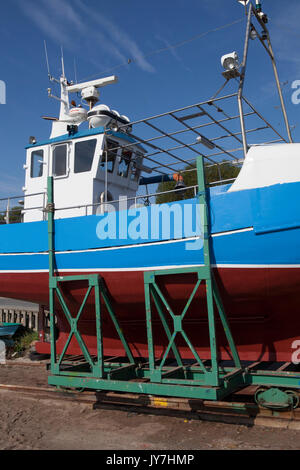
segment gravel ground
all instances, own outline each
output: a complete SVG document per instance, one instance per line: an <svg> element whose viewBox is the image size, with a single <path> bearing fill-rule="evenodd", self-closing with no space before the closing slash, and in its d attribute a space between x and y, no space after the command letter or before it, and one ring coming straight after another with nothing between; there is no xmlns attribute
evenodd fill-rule
<svg viewBox="0 0 300 470"><path fill-rule="evenodd" d="M258 426L250 427L238 425L215 423L168 416L137 414L124 411L100 409L92 410L91 406L71 403L30 398L1 390L0 425L0 449L53 450L84 450L196 450L276 450L300 450L300 431L266 428ZM24 366L0 366L0 383L37 386L47 386L47 373L43 367L28 367Z"/></svg>

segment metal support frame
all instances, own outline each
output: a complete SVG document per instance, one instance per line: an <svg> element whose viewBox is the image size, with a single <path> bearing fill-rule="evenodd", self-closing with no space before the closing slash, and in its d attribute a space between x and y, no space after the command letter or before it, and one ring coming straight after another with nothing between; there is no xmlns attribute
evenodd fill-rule
<svg viewBox="0 0 300 470"><path fill-rule="evenodd" d="M144 277L145 285L145 296L147 327L149 358L149 374L151 382L158 383L164 383L163 378L167 376L171 376L180 380L180 385L198 385L201 383L203 393L203 386L220 387L224 386L224 378L220 374L217 345L216 326L215 328L216 319L214 307L214 302L216 303L219 315L234 359L235 367L233 370L235 373L235 381L238 374L242 374L242 370L240 361L230 329L211 271L210 267L205 266L195 269L178 269L145 273ZM196 294L202 282L206 283L209 332L211 359L211 366L206 367L189 338L183 327L183 321L187 313L188 309ZM157 279L162 276L169 276L179 274L183 276L192 273L197 273L197 282L181 314L175 315L159 287ZM158 365L156 361L152 330L152 316L151 299L153 300L165 331L168 338L169 342L162 359ZM192 353L196 363L192 366L185 366L175 341L178 334L181 334ZM174 368L165 368L166 361L171 350L172 350L178 365ZM173 321L174 327L173 333L170 331L166 317L164 313L164 307L170 315Z"/></svg>
<svg viewBox="0 0 300 470"><path fill-rule="evenodd" d="M146 318L149 354L145 364L137 365L120 327L114 313L102 280L99 275L75 276L55 276L54 219L53 180L50 176L48 182L48 203L49 265L50 315L51 329L51 375L48 383L59 386L75 386L80 383L88 388L136 392L198 398L219 399L234 391L243 384L243 371L218 290L211 269L209 226L204 166L204 160L202 156L198 156L197 162L199 210L203 213L202 226L204 265L197 268L175 269L144 273ZM183 327L183 321L192 302L202 282L206 283L211 359L211 365L207 367L196 351ZM196 272L198 278L195 286L180 316L174 314L156 282L158 276L177 274L183 275ZM105 359L103 348L103 340L101 306L102 297L122 343L127 357L127 362L113 362ZM91 290L95 289L95 299L97 343L97 358L92 358L79 331L78 323ZM60 286L62 282L88 281L88 289L81 305L75 317L70 311L64 299ZM215 304L225 332L235 365L229 374L219 367L218 351L217 346ZM152 330L152 312L151 299L153 299L169 342L161 362L157 366ZM70 333L59 359L56 353L54 300L55 294L70 326ZM185 365L176 344L176 335L181 333L196 360L196 364ZM72 364L72 360L66 357L67 349L74 335L83 353L83 359ZM171 367L166 364L169 353L172 349L178 367ZM172 317L175 331L171 333L164 311L164 306Z"/></svg>
<svg viewBox="0 0 300 470"><path fill-rule="evenodd" d="M204 160L202 156L197 157L197 166L199 210L201 210L203 246L204 265L196 268L172 269L149 272L144 272L145 292L145 298L149 359L150 381L162 383L164 377L177 375L181 384L198 384L201 376L202 393L205 386L221 388L224 392L224 378L219 367L219 363L217 343L215 305L217 309L230 349L234 362L234 369L232 369L230 377L226 378L228 392L232 390L231 381L237 382L237 378L243 374L240 360L231 332L230 328L212 271L211 264L208 210L204 168ZM211 361L210 367L206 367L195 349L183 327L183 321L192 302L203 281L206 285L207 307ZM156 279L163 276L179 275L183 276L194 272L197 276L197 282L181 314L175 315L163 294ZM155 351L152 330L152 314L151 299L153 300L169 342L160 364L156 365ZM193 368L185 367L175 342L177 334L181 334L192 353L196 363ZM176 369L163 371L168 355L172 349L177 363ZM171 316L174 326L174 333L170 331L164 312L164 307Z"/></svg>
<svg viewBox="0 0 300 470"><path fill-rule="evenodd" d="M73 276L55 276L54 218L54 213L55 209L53 195L53 177L48 177L48 203L47 208L48 216L49 270L49 295L50 317L51 353L51 372L55 375L72 375L72 373L65 370L63 366L67 362L64 361L69 346L73 337L75 337L83 354L85 364L89 369L84 368L83 375L87 376L103 378L105 375L105 368L107 364L104 357L103 352L102 313L102 304L103 302L114 325L120 340L123 345L125 353L129 362L127 365L131 367L135 364L132 352L126 341L111 304L110 299L102 278L97 274ZM97 342L97 354L96 359L92 357L80 333L78 324L83 312L87 301L93 290L94 291L95 301L95 319ZM86 293L79 309L74 316L68 307L64 298L61 288L61 283L76 282L81 282L85 281L88 285ZM55 321L55 296L58 300L61 308L70 326L70 333L59 358L57 355L56 348ZM115 363L113 367L119 367Z"/></svg>
<svg viewBox="0 0 300 470"><path fill-rule="evenodd" d="M300 373L287 371L285 365L274 371L259 369L260 363L242 366L225 312L211 266L210 226L204 169L204 158L198 155L197 164L199 209L201 211L204 265L196 268L168 269L144 273L146 321L149 357L136 361L121 329L102 278L98 275L74 276L60 276L56 274L55 265L53 179L48 179L48 201L49 267L50 320L51 340L51 373L48 384L73 388L126 392L174 397L195 398L209 400L220 400L240 389L251 385L264 386L256 393L256 400L262 406L280 409L296 407L299 403L297 392L300 388ZM211 359L208 363L200 358L195 346L191 342L183 326L183 321L193 300L202 283L206 284L207 309ZM184 276L195 272L197 279L195 286L181 314L175 315L159 286L159 278L175 275ZM97 335L97 355L92 357L85 344L80 332L78 323L91 290L95 290L95 323ZM124 357L107 358L103 349L102 310L102 303L104 303L124 348ZM87 292L77 313L72 313L66 304L60 287L62 283L84 281L88 284ZM61 356L57 358L55 334L55 297L57 297L62 310L70 325L70 334L63 349ZM155 345L152 329L153 305L155 306L168 340L168 344L161 359L156 358ZM234 367L227 367L219 362L216 327L217 316L220 320L233 358ZM194 357L196 362L192 364L183 360L175 341L179 334L183 337ZM82 350L83 356L67 357L67 349L74 335ZM177 364L167 364L167 357L171 351ZM173 321L173 333L170 328L166 311Z"/></svg>
<svg viewBox="0 0 300 470"><path fill-rule="evenodd" d="M101 310L101 300L102 298L110 317L113 322L119 337L123 345L130 366L136 365L131 351L125 339L111 305L104 283L99 275L88 275L86 276L65 276L54 277L50 278L50 291L57 296L61 307L66 318L70 326L70 333L59 358L53 354L51 356L51 369L52 373L57 374L72 375L72 373L63 370L62 366L69 346L73 337L76 338L84 357L85 363L90 371L84 370L84 375L94 377L104 378L106 364L103 353L103 340ZM93 359L79 331L78 324L82 314L88 298L91 293L94 289L95 297L95 319L97 342L97 356ZM74 317L67 306L60 288L60 284L66 282L73 282L76 281L87 281L88 288L83 301L75 317ZM55 339L51 334L51 342L53 350L55 349Z"/></svg>
<svg viewBox="0 0 300 470"><path fill-rule="evenodd" d="M185 107L133 122L132 126L139 127L139 134L130 134L136 142L118 145L110 150L116 151L120 149L132 149L137 142L143 145L147 150L143 157L152 165L151 170L159 175L170 174L178 170L178 166L185 170L194 164L199 153L198 149L199 143L195 139L201 135L200 131L214 130L223 134L210 138L218 152L212 151L201 152L207 164L214 165L222 165L225 161L229 163L241 163L246 156L240 152L244 150L245 137L250 133L254 134L266 130L272 130L279 138L278 142L288 142L256 109L245 97L241 88L238 92L204 101ZM239 133L227 126L238 119L243 119L244 125ZM190 125L186 122L194 115L207 118L204 122L198 121L198 125ZM247 130L245 121L247 117L256 117L255 126ZM230 105L235 107L241 100L237 109L238 113L233 115L228 113L224 108ZM140 137L147 129L149 134L149 128L156 132L155 136L144 138ZM226 140L231 145L240 144L241 148L226 149L225 144ZM181 114L194 111L196 112L187 116ZM270 143L265 135L264 145ZM220 119L220 113L225 117ZM178 136L183 136L179 140ZM174 142L179 145L174 146ZM161 143L158 147L157 142Z"/></svg>

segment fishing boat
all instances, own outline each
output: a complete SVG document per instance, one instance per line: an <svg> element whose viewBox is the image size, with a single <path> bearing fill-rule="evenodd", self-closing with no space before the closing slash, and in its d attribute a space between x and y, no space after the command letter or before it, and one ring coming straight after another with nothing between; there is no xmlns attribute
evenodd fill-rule
<svg viewBox="0 0 300 470"><path fill-rule="evenodd" d="M69 83L64 72L58 81L61 92L59 118L46 117L52 124L50 138L41 141L31 136L26 152L24 195L14 199L24 201L20 223L12 223L11 197L5 211L5 224L0 225L0 296L49 305L49 237L47 218L51 210L54 218L54 275L58 277L99 274L105 285L122 331L135 357L144 358L149 354L145 309L145 273L192 268L189 274L164 276L159 286L176 312L182 312L196 280L192 269L203 266L205 237L202 224L198 185L187 187L184 180L187 173L196 171L195 160L201 154L207 169L216 167L221 178L210 183L207 192L210 226L211 264L240 358L252 361L290 361L300 329L300 203L300 144L293 142L283 100L265 15L258 9L248 16L244 54L241 64L235 51L222 57L224 86L238 86L233 92L220 96L220 91L210 98L185 107L134 121L99 102L99 89L118 81L114 76L83 83ZM287 138L269 122L243 94L249 45L252 37L254 45L262 43L272 61L287 133ZM210 353L205 286L200 286L190 305L184 323L190 341L201 358L210 359ZM76 337L69 338L70 326L60 304L56 300L56 352L76 355L83 353ZM81 338L91 354L97 354L97 335L95 317L95 296L87 297L84 311L79 321ZM102 323L105 354L116 357L123 354L123 345L113 323L105 317ZM86 291L84 280L80 283L73 281L61 288L69 311L78 312ZM157 314L152 323L157 358L164 353L169 340ZM35 347L39 353L49 353L51 348L44 323L40 329L40 340ZM232 359L224 333L217 322L219 333L218 351L221 358ZM173 180L176 188L165 192L166 202L158 203L155 185ZM221 173L227 164L241 170L234 180L224 180ZM191 347L180 337L177 346L183 358L192 358ZM47 187L49 176L53 181L54 204L49 204ZM70 96L81 95L81 104L77 105ZM254 24L254 18L262 29L262 34Z"/></svg>

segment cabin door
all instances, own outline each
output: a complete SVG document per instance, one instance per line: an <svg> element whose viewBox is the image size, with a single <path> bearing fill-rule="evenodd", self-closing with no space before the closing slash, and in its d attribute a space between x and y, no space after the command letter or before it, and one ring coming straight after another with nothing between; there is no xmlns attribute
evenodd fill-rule
<svg viewBox="0 0 300 470"><path fill-rule="evenodd" d="M51 160L50 173L53 177L54 183L54 194L55 204L57 211L57 217L60 218L67 215L61 209L69 207L71 201L70 196L73 190L77 189L71 187L70 176L70 166L71 144L67 142L58 144L52 146L51 151Z"/></svg>
<svg viewBox="0 0 300 470"><path fill-rule="evenodd" d="M58 144L52 147L52 176L56 179L62 178L64 179L69 176L69 163L70 143L64 143L62 144Z"/></svg>

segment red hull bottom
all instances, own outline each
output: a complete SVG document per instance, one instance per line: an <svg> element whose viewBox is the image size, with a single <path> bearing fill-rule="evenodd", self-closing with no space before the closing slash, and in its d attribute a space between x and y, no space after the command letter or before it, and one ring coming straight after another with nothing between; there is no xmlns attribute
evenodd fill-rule
<svg viewBox="0 0 300 470"><path fill-rule="evenodd" d="M300 298L298 294L300 285L300 268L221 268L216 271L216 276L235 342L242 360L257 361L292 361L293 350L293 342L300 339ZM115 312L126 339L131 347L133 354L138 357L148 357L145 314L143 272L134 272L106 272L102 274L111 297ZM0 295L38 303L44 305L48 305L48 273L37 273L15 274L0 274ZM207 315L204 286L202 286L187 312L183 325L184 329L202 359L210 359ZM176 314L180 314L196 282L194 275L187 275L183 277L164 278L164 283L160 285L165 296ZM79 329L88 349L91 354L96 354L96 345L94 300L92 295L79 323ZM124 351L108 314L104 310L103 321L104 343L104 354L108 356L124 356ZM153 331L156 355L160 357L168 342L157 313L153 310ZM86 285L79 286L71 285L64 292L67 303L75 315L86 291ZM57 303L58 331L57 352L61 353L69 334L69 327ZM232 359L220 322L217 320L218 347L222 359ZM182 337L178 337L177 343L183 358L194 358ZM75 338L73 338L66 354L82 354ZM38 353L50 353L50 344L40 340L36 347Z"/></svg>

